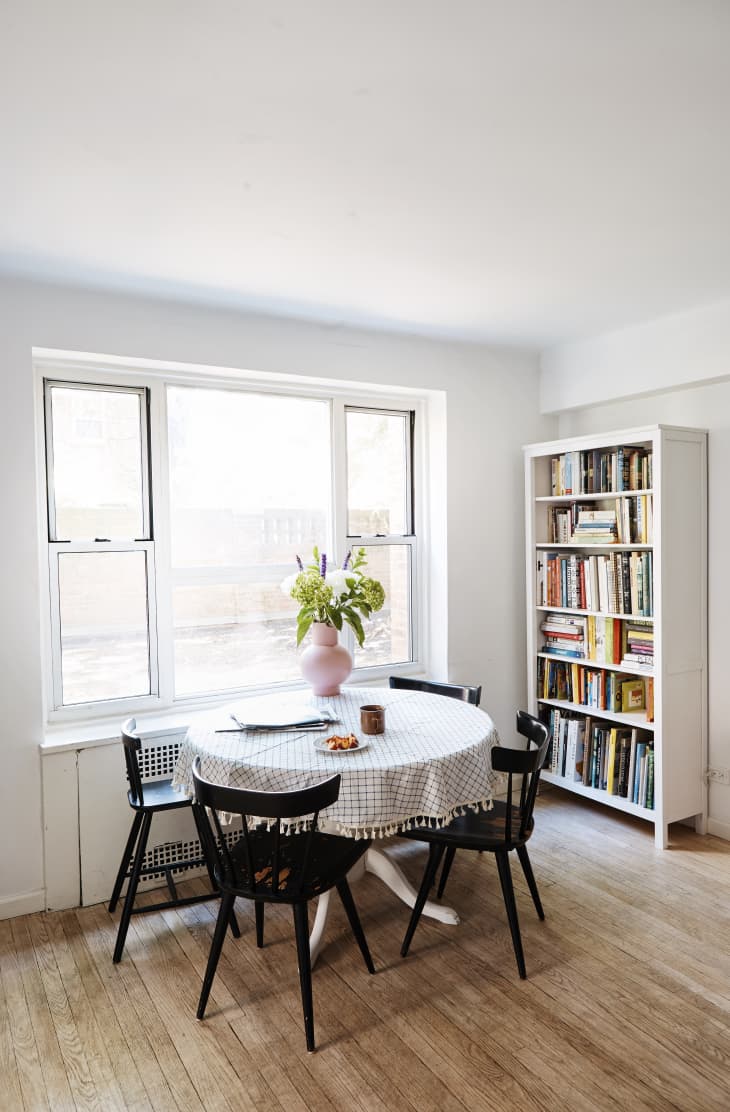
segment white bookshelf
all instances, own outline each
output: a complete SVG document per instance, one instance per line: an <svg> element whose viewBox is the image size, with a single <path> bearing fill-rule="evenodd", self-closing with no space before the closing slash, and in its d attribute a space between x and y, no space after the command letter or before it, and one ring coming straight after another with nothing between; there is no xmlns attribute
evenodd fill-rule
<svg viewBox="0 0 730 1112"><path fill-rule="evenodd" d="M636 428L530 445L525 448L528 704L532 714L549 713L551 706L616 727L637 727L654 745L654 808L643 807L626 798L545 769L542 779L561 788L646 820L654 826L656 846L667 848L669 823L692 819L698 832L704 832L707 806L705 774L707 758L707 433L701 430L660 425ZM653 614L633 615L615 607L612 612L555 604L537 598L537 562L549 554L599 556L609 553L652 553ZM551 613L639 620L654 631L654 666L600 662L543 653L544 636L539 626ZM538 663L542 658L546 668L551 660L641 679L654 678L654 719L648 722L646 710L613 712L538 694ZM552 460L566 453L609 452L620 447L648 449L653 453L652 488L592 493L552 493ZM643 543L552 543L550 535L551 509L579 502L592 509L613 509L619 499L641 496L653 502L653 532Z"/></svg>

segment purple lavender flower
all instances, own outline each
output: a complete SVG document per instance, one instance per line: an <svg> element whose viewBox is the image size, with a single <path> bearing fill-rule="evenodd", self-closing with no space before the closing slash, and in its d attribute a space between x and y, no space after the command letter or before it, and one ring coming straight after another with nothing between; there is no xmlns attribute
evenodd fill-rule
<svg viewBox="0 0 730 1112"><path fill-rule="evenodd" d="M323 552L321 555L320 566L320 576L324 579L326 575L327 567L327 558L326 553Z"/></svg>
<svg viewBox="0 0 730 1112"><path fill-rule="evenodd" d="M296 554L296 560L299 572L305 571L304 570L304 566L300 556Z"/></svg>
<svg viewBox="0 0 730 1112"><path fill-rule="evenodd" d="M342 570L347 570L347 568L351 558L351 550L349 549L342 566Z"/></svg>

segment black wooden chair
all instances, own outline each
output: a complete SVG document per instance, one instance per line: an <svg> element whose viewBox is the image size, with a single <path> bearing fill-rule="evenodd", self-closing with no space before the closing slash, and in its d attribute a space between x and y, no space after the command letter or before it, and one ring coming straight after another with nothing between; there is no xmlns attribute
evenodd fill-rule
<svg viewBox="0 0 730 1112"><path fill-rule="evenodd" d="M132 718L124 723L121 731L128 783L128 801L134 812L134 818L117 875L108 909L111 914L115 911L125 879L129 882L122 910L113 958L115 964L121 960L132 914L166 909L211 899L217 892L186 897L179 896L171 872L206 865L213 885L215 883L205 855L168 864L143 865L152 819L155 813L191 807L202 846L204 829L200 823L200 815L192 806L192 800L172 787L171 778L142 782L138 756L143 744L136 732L136 721ZM139 881L145 876L164 873L170 896L168 900L138 907L134 906ZM230 915L231 931L237 937L241 937L232 909Z"/></svg>
<svg viewBox="0 0 730 1112"><path fill-rule="evenodd" d="M201 778L199 757L193 764L195 810L199 810L206 834L204 843L222 898L196 1015L202 1021L223 944L228 919L236 896L255 901L257 946L263 947L264 903L290 904L293 912L307 1050L315 1050L308 916L308 901L336 887L369 972L375 971L346 875L368 848L369 841L325 834L317 829L319 812L338 800L341 776L337 775L319 784L291 792L255 791L213 784ZM242 834L231 849L223 837L218 811L241 816ZM304 833L281 832L281 819L297 819L311 815ZM276 820L270 825L263 821L254 826L246 816L258 816L258 820Z"/></svg>
<svg viewBox="0 0 730 1112"><path fill-rule="evenodd" d="M527 750L496 747L491 750L493 769L507 774L507 801L497 800L490 811L469 812L441 828L425 825L403 832L402 836L429 842L429 857L401 950L401 956L406 956L444 852L448 854L438 892L442 894L456 849L468 849L495 853L520 978L527 977L509 861L509 851L516 850L540 920L545 918L526 846L534 828L533 811L540 775L548 748L549 734L545 725L526 711L517 713L517 730L528 742ZM513 779L516 775L521 777L520 794L513 793Z"/></svg>
<svg viewBox="0 0 730 1112"><path fill-rule="evenodd" d="M389 688L420 691L455 698L479 706L481 698L481 686L461 685L419 679L403 676L389 676Z"/></svg>

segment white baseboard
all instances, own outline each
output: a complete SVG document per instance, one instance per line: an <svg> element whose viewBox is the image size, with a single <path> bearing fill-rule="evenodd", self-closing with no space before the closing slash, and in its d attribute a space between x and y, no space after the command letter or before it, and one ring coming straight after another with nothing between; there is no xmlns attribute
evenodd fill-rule
<svg viewBox="0 0 730 1112"><path fill-rule="evenodd" d="M708 818L707 823L707 831L708 833L726 840L730 841L730 823L726 823L712 818Z"/></svg>
<svg viewBox="0 0 730 1112"><path fill-rule="evenodd" d="M0 898L0 920L45 910L45 892L42 888L31 892Z"/></svg>

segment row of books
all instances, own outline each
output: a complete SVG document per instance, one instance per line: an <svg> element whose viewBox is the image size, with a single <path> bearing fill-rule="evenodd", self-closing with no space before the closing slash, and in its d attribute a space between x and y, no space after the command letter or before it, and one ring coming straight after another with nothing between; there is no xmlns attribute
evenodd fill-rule
<svg viewBox="0 0 730 1112"><path fill-rule="evenodd" d="M653 560L651 551L633 552L622 552L594 555L537 552L536 596L537 605L570 608L616 614L628 614L645 617L653 615Z"/></svg>
<svg viewBox="0 0 730 1112"><path fill-rule="evenodd" d="M653 721L654 707L654 688L653 677L634 676L571 662L539 657L537 671L537 698L563 701L613 713L629 713L646 711L646 721Z"/></svg>
<svg viewBox="0 0 730 1112"><path fill-rule="evenodd" d="M595 615L581 616L559 613L549 613L539 626L544 638L542 651L554 655L588 660L601 664L623 664L627 666L638 665L644 667L653 665L654 633L653 627L647 623L636 623L624 619Z"/></svg>
<svg viewBox="0 0 730 1112"><path fill-rule="evenodd" d="M576 523L570 538L570 543L587 545L596 544L600 545L618 543L616 512L612 510L598 510L589 508L579 510Z"/></svg>
<svg viewBox="0 0 730 1112"><path fill-rule="evenodd" d="M615 509L604 508L598 509L593 505L576 502L565 505L548 507L548 535L551 543L602 544L651 544L653 537L653 500L651 494L615 499Z"/></svg>
<svg viewBox="0 0 730 1112"><path fill-rule="evenodd" d="M629 666L634 664L646 667L652 667L654 663L654 632L653 627L643 624L624 622L624 648L621 663Z"/></svg>
<svg viewBox="0 0 730 1112"><path fill-rule="evenodd" d="M551 459L551 493L556 496L620 492L630 490L650 490L653 485L653 454L650 448L626 446L612 449L567 452Z"/></svg>
<svg viewBox="0 0 730 1112"><path fill-rule="evenodd" d="M616 727L606 723L595 722L590 718L563 712L558 708L550 708L548 713L543 713L543 719L548 727L551 740L545 767L554 775L621 797L648 809L654 809L654 745L652 737L635 728Z"/></svg>

